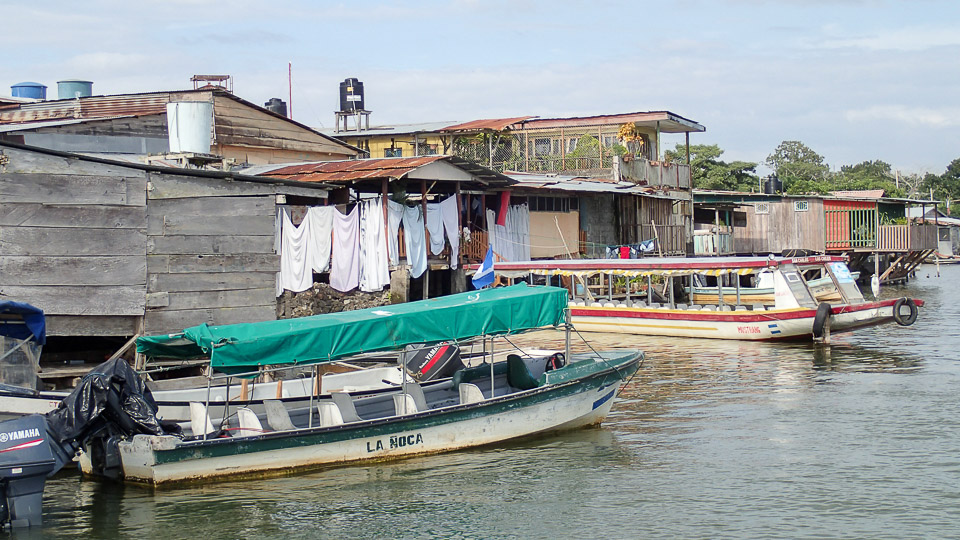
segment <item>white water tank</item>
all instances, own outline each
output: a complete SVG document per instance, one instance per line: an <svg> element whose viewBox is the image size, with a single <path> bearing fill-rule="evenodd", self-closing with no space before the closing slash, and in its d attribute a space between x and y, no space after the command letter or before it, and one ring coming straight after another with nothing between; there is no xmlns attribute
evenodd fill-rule
<svg viewBox="0 0 960 540"><path fill-rule="evenodd" d="M185 101L183 102L171 102L166 105L169 143L169 152L174 153L196 153L209 154L211 146L211 134L213 107L212 102L202 101Z"/></svg>

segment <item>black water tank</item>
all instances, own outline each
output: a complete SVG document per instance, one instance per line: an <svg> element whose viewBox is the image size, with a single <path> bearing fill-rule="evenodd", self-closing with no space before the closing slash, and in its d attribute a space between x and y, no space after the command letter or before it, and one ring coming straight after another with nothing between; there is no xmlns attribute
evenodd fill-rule
<svg viewBox="0 0 960 540"><path fill-rule="evenodd" d="M272 98L264 104L264 107L269 110L282 116L287 117L287 104L282 99L278 98Z"/></svg>
<svg viewBox="0 0 960 540"><path fill-rule="evenodd" d="M364 99L363 83L355 78L349 78L340 83L340 111L343 112L365 110Z"/></svg>
<svg viewBox="0 0 960 540"><path fill-rule="evenodd" d="M774 194L781 193L783 189L782 183L777 176L773 175L765 180L764 185L764 194Z"/></svg>

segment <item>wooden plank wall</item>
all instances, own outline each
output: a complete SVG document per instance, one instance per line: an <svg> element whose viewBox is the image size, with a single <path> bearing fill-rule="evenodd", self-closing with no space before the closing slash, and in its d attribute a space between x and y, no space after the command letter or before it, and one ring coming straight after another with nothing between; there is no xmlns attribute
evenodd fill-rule
<svg viewBox="0 0 960 540"><path fill-rule="evenodd" d="M145 328L148 334L177 332L187 327L203 323L228 324L276 319L275 275L279 268L279 256L274 252L276 204L275 186L151 173L147 212L147 266L148 278Z"/></svg>
<svg viewBox="0 0 960 540"><path fill-rule="evenodd" d="M6 148L2 150L7 162L0 170L0 298L30 303L43 309L48 316L48 335L132 335L145 306L146 288L146 173L133 169L53 156L37 152Z"/></svg>
<svg viewBox="0 0 960 540"><path fill-rule="evenodd" d="M349 159L354 153L327 138L267 113L250 107L224 96L214 96L214 104L215 141L219 153L227 157L241 158L237 153L244 153L243 160L252 163L270 163L290 161L290 152L296 152L299 159L330 160ZM273 155L275 150L284 151L277 155Z"/></svg>
<svg viewBox="0 0 960 540"><path fill-rule="evenodd" d="M746 227L735 227L735 250L741 254L753 254L780 253L786 250L804 249L823 253L825 248L824 223L824 213L822 199L805 199L808 204L808 211L795 211L795 199L786 198L779 201L772 201L768 203L770 211L766 214L756 214L756 205L744 205L737 210L746 213Z"/></svg>

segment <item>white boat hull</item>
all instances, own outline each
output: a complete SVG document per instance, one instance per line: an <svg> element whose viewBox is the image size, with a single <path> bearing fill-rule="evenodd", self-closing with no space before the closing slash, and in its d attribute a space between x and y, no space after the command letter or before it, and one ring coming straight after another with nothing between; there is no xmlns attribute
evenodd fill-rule
<svg viewBox="0 0 960 540"><path fill-rule="evenodd" d="M239 439L185 442L170 436L136 435L132 440L120 443L119 449L125 480L154 484L200 481L223 476L244 477L284 474L299 470L365 460L386 460L474 447L551 431L572 429L600 423L609 412L617 391L623 383L621 376L609 374L591 384L585 384L581 381L530 390L466 405L455 405L413 414L323 428L315 428L258 437L247 444ZM81 468L90 473L89 460L81 459ZM210 455L219 451L224 455Z"/></svg>
<svg viewBox="0 0 960 540"><path fill-rule="evenodd" d="M605 332L663 336L744 340L770 340L793 339L812 336L816 309L805 308L735 311L701 311L659 308L633 307L571 306L572 322L581 331ZM833 306L830 321L831 332L839 332L893 321L893 301Z"/></svg>

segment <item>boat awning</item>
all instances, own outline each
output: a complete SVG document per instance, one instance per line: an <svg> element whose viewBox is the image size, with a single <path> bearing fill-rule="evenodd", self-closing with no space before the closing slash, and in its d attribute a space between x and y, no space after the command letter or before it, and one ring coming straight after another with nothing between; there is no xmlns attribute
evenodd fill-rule
<svg viewBox="0 0 960 540"><path fill-rule="evenodd" d="M398 349L410 344L462 340L485 335L504 335L563 323L568 291L564 288L520 285L467 292L422 301L293 319L218 326L200 325L186 329L182 334L142 337L137 340L137 351L149 357L182 358L208 357L214 369L227 373L255 372L260 366L297 365L322 363L361 353Z"/></svg>
<svg viewBox="0 0 960 540"><path fill-rule="evenodd" d="M22 340L31 339L40 345L45 345L45 318L44 313L41 309L25 303L10 301L0 301L0 336L7 336Z"/></svg>

